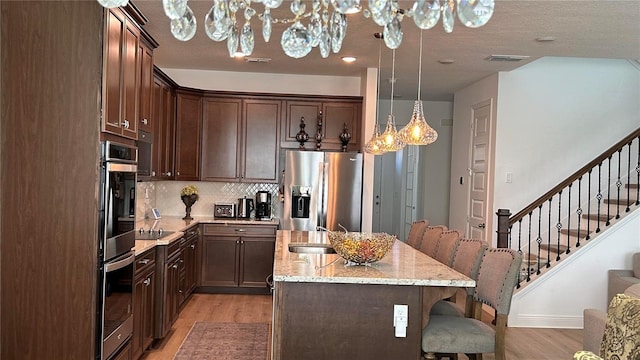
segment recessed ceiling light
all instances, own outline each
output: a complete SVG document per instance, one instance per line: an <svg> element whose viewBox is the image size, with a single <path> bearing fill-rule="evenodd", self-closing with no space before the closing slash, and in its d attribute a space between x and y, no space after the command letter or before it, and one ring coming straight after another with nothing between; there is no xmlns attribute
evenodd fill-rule
<svg viewBox="0 0 640 360"><path fill-rule="evenodd" d="M453 59L441 59L437 61L441 64L451 64L455 63L455 60Z"/></svg>
<svg viewBox="0 0 640 360"><path fill-rule="evenodd" d="M345 62L350 63L354 62L358 59L356 57L350 56L343 56L341 59Z"/></svg>
<svg viewBox="0 0 640 360"><path fill-rule="evenodd" d="M539 37L535 39L536 41L541 42L552 42L556 40L556 37L552 36L542 36L544 37Z"/></svg>

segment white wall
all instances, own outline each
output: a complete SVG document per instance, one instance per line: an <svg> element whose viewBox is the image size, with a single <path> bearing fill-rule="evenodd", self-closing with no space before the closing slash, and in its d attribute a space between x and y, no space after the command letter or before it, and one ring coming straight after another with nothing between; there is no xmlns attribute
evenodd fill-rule
<svg viewBox="0 0 640 360"><path fill-rule="evenodd" d="M583 309L592 308L607 311L607 270L612 269L632 269L632 254L640 251L640 210L637 210L586 244L584 248L552 268L545 276L544 281L535 281L514 295L509 320L509 326L522 327L583 328Z"/></svg>
<svg viewBox="0 0 640 360"><path fill-rule="evenodd" d="M499 82L495 164L496 168L494 208L508 208L516 212L553 187L640 126L640 70L625 60L567 58L543 58L514 71L499 74ZM505 172L512 172L513 183L505 183Z"/></svg>
<svg viewBox="0 0 640 360"><path fill-rule="evenodd" d="M433 224L448 224L450 162L451 156L451 127L447 125L442 125L440 120L448 120L452 118L452 102L441 102L423 101L424 114L428 124L438 132L438 138L435 143L425 146L420 146L418 170L418 198L417 219L426 218ZM381 210L380 231L398 234L402 223L400 216L401 200L403 151L388 153L380 156L381 176ZM412 115L414 100L394 100L393 110L398 131L408 123ZM378 119L383 132L390 110L390 100L380 100Z"/></svg>
<svg viewBox="0 0 640 360"><path fill-rule="evenodd" d="M457 183L460 176L465 176L469 160L470 116L472 105L488 99L495 100L492 115L495 119L495 175L492 185L494 192L492 209L506 208L515 213L640 126L640 70L625 60L565 58L543 58L513 71L489 77L455 93L452 162L450 227L457 227L465 222L467 194ZM608 268L630 268L630 254L640 251L640 219L637 211L612 227L536 281L514 296L509 326L580 327L583 307L606 308L607 274ZM513 183L505 183L505 172L513 173ZM496 216L491 213L491 226L495 228Z"/></svg>
<svg viewBox="0 0 640 360"><path fill-rule="evenodd" d="M204 90L250 92L271 93L341 96L361 96L361 77L318 76L285 74L278 74L243 72L234 72L182 69L162 68L164 72L180 86Z"/></svg>
<svg viewBox="0 0 640 360"><path fill-rule="evenodd" d="M450 188L449 228L466 231L466 219L468 204L467 182L469 178L467 169L470 165L470 151L472 111L472 106L488 100L492 101L492 118L495 123L498 88L498 75L494 74L471 85L455 93L454 100L453 117ZM488 217L494 217L493 212L489 211ZM460 184L461 176L464 180L464 184ZM490 209L495 208L491 205Z"/></svg>

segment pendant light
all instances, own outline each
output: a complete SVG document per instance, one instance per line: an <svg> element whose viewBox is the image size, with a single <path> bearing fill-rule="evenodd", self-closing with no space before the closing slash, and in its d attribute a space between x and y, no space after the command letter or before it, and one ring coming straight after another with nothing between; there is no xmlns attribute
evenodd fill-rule
<svg viewBox="0 0 640 360"><path fill-rule="evenodd" d="M419 79L417 99L414 103L413 113L410 122L399 132L401 140L408 145L427 145L436 141L438 136L437 132L431 127L427 123L423 113L423 107L421 99L421 80L422 58L422 35L423 31L421 29L420 34L420 48L418 81Z"/></svg>
<svg viewBox="0 0 640 360"><path fill-rule="evenodd" d="M375 124L373 136L365 146L364 151L370 154L375 155L380 155L385 152L382 148L381 140L380 135L380 129L378 121L379 107L379 96L380 82L381 60L381 42L379 42L379 57L378 62L376 102ZM375 33L374 36L379 39L381 39L382 33Z"/></svg>
<svg viewBox="0 0 640 360"><path fill-rule="evenodd" d="M396 80L395 77L395 48L392 51L392 67L391 90L391 94L390 113L387 122L385 132L381 135L382 145L382 149L386 152L398 151L403 148L405 144L400 138L398 133L396 129L395 120L393 112L394 85Z"/></svg>

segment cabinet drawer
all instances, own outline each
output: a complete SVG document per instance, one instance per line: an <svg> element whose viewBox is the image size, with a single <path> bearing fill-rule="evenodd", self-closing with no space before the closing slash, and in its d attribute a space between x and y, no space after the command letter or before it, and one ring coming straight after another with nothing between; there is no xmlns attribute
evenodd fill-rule
<svg viewBox="0 0 640 360"><path fill-rule="evenodd" d="M200 231L199 227L197 225L189 228L184 232L184 236L187 241L188 241L199 235Z"/></svg>
<svg viewBox="0 0 640 360"><path fill-rule="evenodd" d="M177 239L169 244L168 246L167 244L167 259L171 258L178 253L181 248L186 244L186 240L184 237L180 237L182 238Z"/></svg>
<svg viewBox="0 0 640 360"><path fill-rule="evenodd" d="M154 247L140 255L136 256L135 263L135 275L142 273L147 269L155 265L155 260L156 252Z"/></svg>
<svg viewBox="0 0 640 360"><path fill-rule="evenodd" d="M261 235L276 236L276 226L246 225L227 225L209 224L205 224L204 227L204 235L227 235L242 236Z"/></svg>

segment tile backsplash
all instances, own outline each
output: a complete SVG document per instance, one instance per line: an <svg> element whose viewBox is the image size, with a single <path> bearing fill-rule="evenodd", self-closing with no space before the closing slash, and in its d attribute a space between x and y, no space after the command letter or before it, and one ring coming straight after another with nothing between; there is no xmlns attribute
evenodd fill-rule
<svg viewBox="0 0 640 360"><path fill-rule="evenodd" d="M237 203L238 199L244 197L255 199L256 191L269 191L272 195L272 216L276 218L281 217L282 204L278 199L278 184L264 183L232 183L187 181L153 181L149 182L138 182L136 188L137 195L136 206L136 216L138 220L151 217L151 208L157 208L163 216L185 216L185 207L180 197L180 192L185 185L195 185L198 189L199 199L192 207L191 216L213 216L214 203Z"/></svg>

